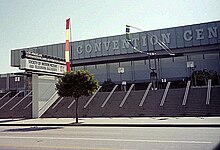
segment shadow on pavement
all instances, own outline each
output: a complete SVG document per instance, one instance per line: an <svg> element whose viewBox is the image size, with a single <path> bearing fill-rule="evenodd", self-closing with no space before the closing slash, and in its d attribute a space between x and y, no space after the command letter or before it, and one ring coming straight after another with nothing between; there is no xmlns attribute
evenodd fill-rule
<svg viewBox="0 0 220 150"><path fill-rule="evenodd" d="M169 118L158 118L160 119L156 119L159 120L169 120Z"/></svg>
<svg viewBox="0 0 220 150"><path fill-rule="evenodd" d="M25 120L29 120L28 119L22 118L20 119L12 119L0 120L0 123L13 122Z"/></svg>
<svg viewBox="0 0 220 150"><path fill-rule="evenodd" d="M25 128L21 128L11 129L5 130L2 132L28 132L37 131L50 130L61 129L64 127L43 127L34 126L34 127Z"/></svg>
<svg viewBox="0 0 220 150"><path fill-rule="evenodd" d="M71 125L79 125L84 123L84 119L80 119L79 117L79 123L73 122L69 124Z"/></svg>

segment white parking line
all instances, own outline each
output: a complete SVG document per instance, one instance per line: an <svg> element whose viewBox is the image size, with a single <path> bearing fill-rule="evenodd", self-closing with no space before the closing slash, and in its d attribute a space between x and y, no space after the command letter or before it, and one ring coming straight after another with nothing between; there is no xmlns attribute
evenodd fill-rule
<svg viewBox="0 0 220 150"><path fill-rule="evenodd" d="M107 139L91 138L79 138L67 137L69 138L63 137L21 137L17 136L19 137L4 136L0 136L0 140L1 138L8 139L39 139L56 140L77 140L94 141L107 141L124 142L139 142L156 143L178 143L195 144L209 144L213 143L209 141L179 141L175 140L177 141L171 140L155 140L139 139Z"/></svg>
<svg viewBox="0 0 220 150"><path fill-rule="evenodd" d="M46 149L44 148L49 149L60 149L64 150L62 149L81 150L124 150L122 149L117 149L113 148L115 149L109 148L99 148L95 147L97 148L85 147L81 147L77 146L79 147L73 146L75 147L71 146L50 146L34 145L20 145L4 144L0 144L1 149L3 147L9 147L15 149L31 149L29 148Z"/></svg>

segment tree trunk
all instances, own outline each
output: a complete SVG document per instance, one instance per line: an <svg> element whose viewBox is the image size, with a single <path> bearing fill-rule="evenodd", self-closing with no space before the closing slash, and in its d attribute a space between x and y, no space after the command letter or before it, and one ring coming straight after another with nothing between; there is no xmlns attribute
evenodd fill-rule
<svg viewBox="0 0 220 150"><path fill-rule="evenodd" d="M75 109L76 113L75 111L76 115L76 123L78 123L78 98L74 99L76 100L76 107Z"/></svg>

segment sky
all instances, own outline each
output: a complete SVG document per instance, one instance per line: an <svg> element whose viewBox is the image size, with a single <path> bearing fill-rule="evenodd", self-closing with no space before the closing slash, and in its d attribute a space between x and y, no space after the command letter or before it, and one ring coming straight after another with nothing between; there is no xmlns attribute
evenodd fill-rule
<svg viewBox="0 0 220 150"><path fill-rule="evenodd" d="M70 17L71 21L71 33L72 41L76 41L101 37L125 34L125 25L128 24L142 29L146 31L156 29L160 29L207 22L220 20L220 0L0 0L0 74L15 72L19 72L18 68L12 67L10 66L11 50L15 49L54 44L65 42L65 20Z"/></svg>

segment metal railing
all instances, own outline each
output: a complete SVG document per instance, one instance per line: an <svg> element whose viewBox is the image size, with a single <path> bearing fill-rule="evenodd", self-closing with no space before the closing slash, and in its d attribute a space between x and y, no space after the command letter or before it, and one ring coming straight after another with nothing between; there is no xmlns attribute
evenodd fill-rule
<svg viewBox="0 0 220 150"><path fill-rule="evenodd" d="M161 107L164 105L167 94L171 83L172 82L168 82L165 90L160 104Z"/></svg>
<svg viewBox="0 0 220 150"><path fill-rule="evenodd" d="M10 109L10 111L14 109L16 107L25 99L33 92L31 91L26 95L17 103Z"/></svg>
<svg viewBox="0 0 220 150"><path fill-rule="evenodd" d="M115 85L114 87L104 102L101 107L104 108L102 107L106 107L105 106L109 100L110 98L111 97L118 86L119 85Z"/></svg>
<svg viewBox="0 0 220 150"><path fill-rule="evenodd" d="M88 101L84 107L85 109L87 107L96 95L101 88L102 87L101 85L98 89L92 96Z"/></svg>
<svg viewBox="0 0 220 150"><path fill-rule="evenodd" d="M211 81L213 80L209 79L208 82L207 92L206 101L206 105L209 105L210 104L211 90Z"/></svg>
<svg viewBox="0 0 220 150"><path fill-rule="evenodd" d="M188 81L187 84L185 91L184 96L182 103L183 106L185 106L187 101L189 91L190 87L191 81Z"/></svg>
<svg viewBox="0 0 220 150"><path fill-rule="evenodd" d="M129 95L135 84L132 84L125 96L122 101L119 107L123 107L124 104L127 99L127 98Z"/></svg>
<svg viewBox="0 0 220 150"><path fill-rule="evenodd" d="M142 107L148 94L150 89L152 85L152 83L149 83L149 84L145 92L139 105L141 107Z"/></svg>

